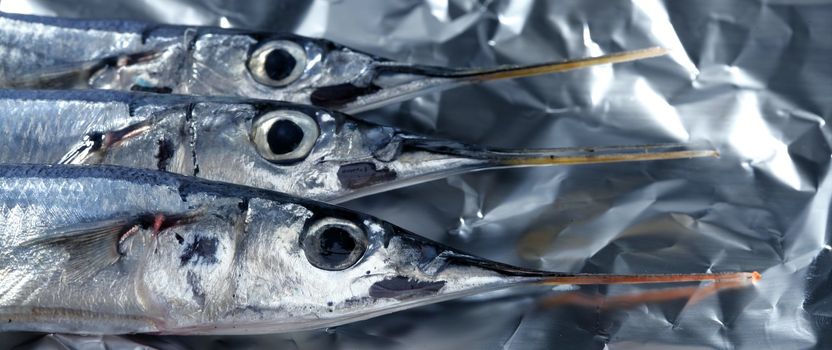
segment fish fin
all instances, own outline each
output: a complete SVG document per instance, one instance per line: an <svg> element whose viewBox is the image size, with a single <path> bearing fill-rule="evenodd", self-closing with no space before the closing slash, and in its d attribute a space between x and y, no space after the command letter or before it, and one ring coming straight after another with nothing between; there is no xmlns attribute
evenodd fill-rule
<svg viewBox="0 0 832 350"><path fill-rule="evenodd" d="M47 233L43 237L24 242L21 246L37 249L53 249L57 247L62 248L69 256L63 267L62 281L66 282L82 281L93 276L103 269L119 261L123 254L120 248L121 243L128 237L141 229L152 231L153 237L170 228L195 223L205 211L201 207L187 212L174 214L144 214L76 224L54 229Z"/></svg>
<svg viewBox="0 0 832 350"><path fill-rule="evenodd" d="M52 67L35 71L0 83L3 88L32 89L60 89L89 88L88 79L95 70L100 69L100 65L95 62L81 62Z"/></svg>
<svg viewBox="0 0 832 350"><path fill-rule="evenodd" d="M76 145L59 160L57 164L71 164L75 165L88 163L88 160L101 148L101 144L103 144L104 134L96 133L84 135L84 139L80 143Z"/></svg>
<svg viewBox="0 0 832 350"><path fill-rule="evenodd" d="M102 70L109 68L119 68L149 61L161 56L161 48L137 53L109 56L88 61L76 62L53 66L34 71L5 81L0 81L0 87L5 88L30 89L86 89L91 88L90 79Z"/></svg>
<svg viewBox="0 0 832 350"><path fill-rule="evenodd" d="M104 132L94 132L86 134L79 144L77 144L59 160L58 164L87 164L100 162L103 155L111 149L130 139L144 134L149 131L152 125L153 121L149 119L136 123L132 124L120 129Z"/></svg>
<svg viewBox="0 0 832 350"><path fill-rule="evenodd" d="M121 256L119 245L121 238L136 228L137 222L135 217L129 217L83 223L55 229L45 237L29 241L23 244L38 249L57 247L62 247L69 256L64 266L62 278L65 282L81 281L95 275L102 269L117 262Z"/></svg>

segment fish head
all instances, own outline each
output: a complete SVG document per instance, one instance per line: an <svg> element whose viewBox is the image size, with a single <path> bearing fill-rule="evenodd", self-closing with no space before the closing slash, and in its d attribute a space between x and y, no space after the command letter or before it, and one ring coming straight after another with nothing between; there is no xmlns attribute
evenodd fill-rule
<svg viewBox="0 0 832 350"><path fill-rule="evenodd" d="M223 333L223 323L233 325L235 333L268 333L314 329L341 325L420 306L513 287L542 287L558 285L656 283L671 283L713 281L713 292L723 289L741 288L752 284L761 278L756 272L652 275L579 274L542 271L514 266L475 256L428 239L377 218L329 205L298 199L278 201L250 199L247 209L247 229L242 243L237 244L235 276L235 312L223 313L234 316L215 325ZM695 288L682 293L681 298L695 292ZM670 298L681 297L670 292Z"/></svg>
<svg viewBox="0 0 832 350"><path fill-rule="evenodd" d="M309 104L347 111L373 108L358 100L363 96L378 95L379 86L374 83L378 76L378 64L389 61L324 39L316 39L293 35L230 31L209 31L198 34L193 46L193 78L181 87L189 94L228 95Z"/></svg>
<svg viewBox="0 0 832 350"><path fill-rule="evenodd" d="M211 118L194 118L195 139L194 154L199 166L199 176L211 179L243 184L329 202L337 202L430 179L438 172L458 172L476 164L486 164L483 160L449 155L413 147L413 140L426 140L396 128L378 125L362 121L342 113L309 106L275 103L264 103L258 106L244 105L238 109L233 106L203 103L194 108L194 115L211 115Z"/></svg>
<svg viewBox="0 0 832 350"><path fill-rule="evenodd" d="M545 274L535 271L516 268L472 256L414 234L379 219L333 207L293 203L275 203L252 199L249 205L247 234L237 253L236 309L245 311L235 315L233 322L237 331L268 332L309 329L333 326L369 318L409 308L517 285L540 282Z"/></svg>
<svg viewBox="0 0 832 350"><path fill-rule="evenodd" d="M245 59L245 66L251 78L247 83L255 84L267 95L248 96L284 100L295 102L311 103L316 90L325 86L352 86L358 89L372 89L375 62L382 60L371 55L322 39L315 39L297 36L279 36L255 37L256 43L248 47ZM327 105L334 107L340 106L340 102L330 101Z"/></svg>
<svg viewBox="0 0 832 350"><path fill-rule="evenodd" d="M566 164L578 164L713 156L716 152L709 148L689 151L685 145L535 149L495 149L475 146L436 137L418 135L393 127L369 123L339 112L317 107L283 103L260 102L248 104L229 104L201 103L194 108L194 153L200 177L264 188L299 196L334 203L464 172L496 168Z"/></svg>
<svg viewBox="0 0 832 350"><path fill-rule="evenodd" d="M433 91L442 91L466 84L531 76L572 70L596 65L630 61L663 55L667 51L661 48L652 48L577 60L549 62L529 65L501 66L493 68L450 68L413 64L380 57L322 39L314 39L296 36L262 37L248 51L246 65L252 81L236 81L246 84L257 83L260 94L242 93L243 96L284 100L309 104L354 113L372 109L409 99Z"/></svg>

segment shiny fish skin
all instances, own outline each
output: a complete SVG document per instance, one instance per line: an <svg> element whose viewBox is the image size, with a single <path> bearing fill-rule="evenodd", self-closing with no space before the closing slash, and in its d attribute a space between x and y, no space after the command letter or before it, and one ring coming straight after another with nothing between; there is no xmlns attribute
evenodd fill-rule
<svg viewBox="0 0 832 350"><path fill-rule="evenodd" d="M0 215L0 300L1 330L30 330L77 333L128 333L145 332L190 333L245 333L274 332L315 328L369 317L383 309L385 313L401 307L396 299L371 300L367 293L374 283L396 274L383 258L412 255L411 250L389 239L398 235L387 224L359 214L262 190L200 181L164 173L114 167L24 166L1 165L0 170ZM25 243L76 225L122 217L163 213L168 216L196 211L200 212L196 222L163 230L155 237L150 229L141 228L118 245L122 251L118 261L81 277L66 278L69 255L60 245L39 246ZM316 269L307 262L297 244L299 235L310 222L336 216L357 223L371 238L371 254L355 269L334 272ZM349 294L360 287L364 291Z"/></svg>
<svg viewBox="0 0 832 350"><path fill-rule="evenodd" d="M70 91L8 91L0 91L0 124L5 131L5 137L0 143L0 163L32 163L55 164L85 144L84 140L90 135L113 133L146 123L149 128L123 142L98 151L98 155L78 160L80 164L109 164L163 170L181 174L275 190L318 200L337 201L358 195L362 189L345 186L338 178L339 169L354 163L358 165L374 163L382 167L384 163L375 159L364 135L385 136L395 129L368 124L335 112L331 112L313 107L274 102L253 102L232 100L86 90ZM275 164L262 158L253 146L250 135L253 120L269 110L301 111L317 120L321 135L310 155L300 162L285 164ZM473 166L482 161L439 161L429 170L433 171L455 165L466 164ZM397 169L397 177L408 179L408 168L415 170L411 163ZM414 176L422 171L411 171ZM361 129L372 129L365 133Z"/></svg>
<svg viewBox="0 0 832 350"><path fill-rule="evenodd" d="M4 131L4 137L0 142L0 163L81 164L108 164L160 170L278 191L293 195L335 203L357 197L463 172L495 168L605 162L603 154L630 157L658 156L650 159L683 158L712 155L713 151L680 151L645 153L641 147L619 148L517 150L501 153L443 140L413 135L394 128L370 124L341 113L315 107L276 102L220 98L131 93L97 90L0 90L0 126ZM302 139L309 145L308 153L287 159L267 159L255 136L262 120L287 113L305 118L310 124Z"/></svg>
<svg viewBox="0 0 832 350"><path fill-rule="evenodd" d="M406 64L380 58L321 39L307 38L289 34L253 32L221 28L174 26L115 20L76 20L0 13L0 88L90 88L216 96L237 96L317 105L352 113L375 108L433 91L449 89L459 85L565 71L597 65L630 61L663 55L667 51L659 47L562 62L551 62L525 66L507 66L488 69L454 69ZM268 55L276 50L286 55Z"/></svg>
<svg viewBox="0 0 832 350"><path fill-rule="evenodd" d="M566 274L527 270L474 257L425 239L373 217L328 205L264 190L204 180L156 171L108 166L0 165L0 320L0 331L17 330L93 334L151 333L192 334L242 334L288 332L339 325L426 304L519 285L598 283L661 283L726 279L733 287L744 286L760 277L755 274L651 275L635 276ZM348 235L349 241L336 237ZM334 239L339 245L327 244Z"/></svg>

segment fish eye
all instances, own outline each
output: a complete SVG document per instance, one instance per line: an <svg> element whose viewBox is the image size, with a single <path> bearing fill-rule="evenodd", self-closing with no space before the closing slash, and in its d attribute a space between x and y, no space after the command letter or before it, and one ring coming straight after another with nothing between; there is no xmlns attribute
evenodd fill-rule
<svg viewBox="0 0 832 350"><path fill-rule="evenodd" d="M296 80L302 75L307 63L306 51L298 44L290 41L280 40L266 43L255 50L248 61L248 67L254 79L258 82L262 84L274 87L281 87L290 84Z"/></svg>
<svg viewBox="0 0 832 350"><path fill-rule="evenodd" d="M338 270L344 270L353 266L361 259L366 251L368 243L365 233L357 226L351 222L339 219L327 218L312 225L303 239L302 246L308 261L317 268L333 271Z"/></svg>
<svg viewBox="0 0 832 350"><path fill-rule="evenodd" d="M303 159L310 153L318 138L319 132L317 122L306 114L297 111L285 110L268 112L259 118L252 124L251 139L258 153L270 162L279 163L292 163Z"/></svg>

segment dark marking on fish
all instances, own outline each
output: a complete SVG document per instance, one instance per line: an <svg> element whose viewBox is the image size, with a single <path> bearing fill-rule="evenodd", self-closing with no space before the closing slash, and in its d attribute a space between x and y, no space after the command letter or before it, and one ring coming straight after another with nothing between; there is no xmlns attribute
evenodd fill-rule
<svg viewBox="0 0 832 350"><path fill-rule="evenodd" d="M180 199L183 203L187 203L188 199L188 195L189 193L187 190L187 185L181 182L177 188L177 191L180 197Z"/></svg>
<svg viewBox="0 0 832 350"><path fill-rule="evenodd" d="M354 101L361 96L371 94L381 90L379 86L372 84L365 86L359 86L349 83L336 85L321 87L314 90L310 96L310 102L316 106L332 108L339 107Z"/></svg>
<svg viewBox="0 0 832 350"><path fill-rule="evenodd" d="M390 278L374 283L369 290L369 296L376 298L391 298L399 300L435 294L444 287L446 281L429 282L410 279L402 276Z"/></svg>
<svg viewBox="0 0 832 350"><path fill-rule="evenodd" d="M176 235L175 233L175 237L177 241L180 245L184 243L184 239L181 235L177 233Z"/></svg>
<svg viewBox="0 0 832 350"><path fill-rule="evenodd" d="M205 303L205 297L206 299L205 293L200 283L200 278L192 271L188 271L186 277L187 275L187 283L191 286L191 290L193 294L194 299L199 305L203 306Z"/></svg>
<svg viewBox="0 0 832 350"><path fill-rule="evenodd" d="M219 243L217 237L206 237L198 235L187 245L180 256L180 266L183 266L189 263L194 264L214 264L218 262L216 255Z"/></svg>
<svg viewBox="0 0 832 350"><path fill-rule="evenodd" d="M248 212L249 208L249 199L247 198L242 198L238 205L239 210L244 214L245 214Z"/></svg>
<svg viewBox="0 0 832 350"><path fill-rule="evenodd" d="M163 86L146 86L134 84L130 87L130 91L143 92L162 94L169 94L173 92L173 90L171 87Z"/></svg>
<svg viewBox="0 0 832 350"><path fill-rule="evenodd" d="M337 177L342 185L350 189L355 189L391 181L396 179L397 174L394 170L387 168L378 169L374 163L368 162L361 162L341 165L337 173Z"/></svg>
<svg viewBox="0 0 832 350"><path fill-rule="evenodd" d="M174 146L172 142L168 139L162 138L157 141L158 148L156 156L157 160L157 169L162 171L166 171L172 157L174 153Z"/></svg>
<svg viewBox="0 0 832 350"><path fill-rule="evenodd" d="M146 45L151 37L153 37L153 33L157 30L164 27L157 24L146 24L146 28L145 26L140 32L141 41L142 45Z"/></svg>

